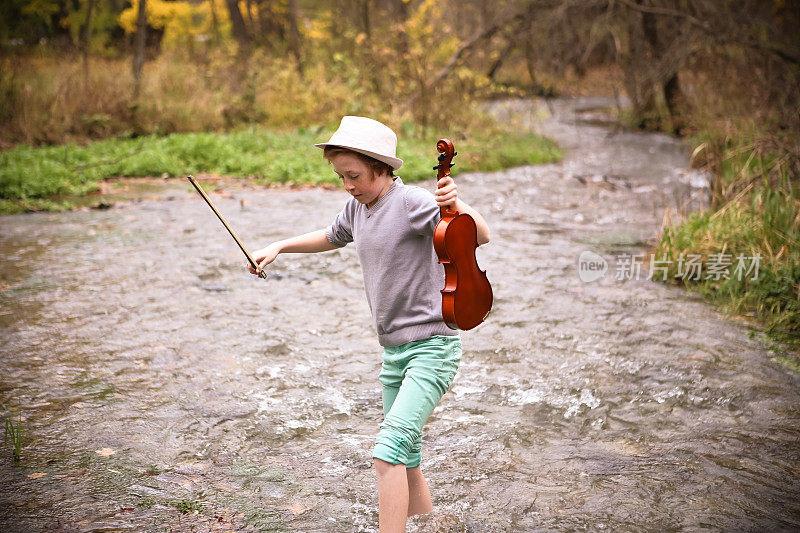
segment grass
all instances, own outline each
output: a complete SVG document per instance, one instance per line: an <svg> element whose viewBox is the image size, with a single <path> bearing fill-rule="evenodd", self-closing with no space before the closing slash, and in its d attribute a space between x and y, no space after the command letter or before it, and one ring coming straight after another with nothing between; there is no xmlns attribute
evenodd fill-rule
<svg viewBox="0 0 800 533"><path fill-rule="evenodd" d="M241 125L260 124L270 127L305 126L315 123L327 123L344 114L358 114L361 104L367 109L375 103L354 97L353 90L346 82L348 75L321 63L310 70L305 80L298 77L290 58L272 57L257 51L250 59L246 70L241 69L233 55L220 50L207 57L192 59L180 53L165 53L146 63L140 99L133 99L133 80L129 58L91 58L89 84L83 82L81 57L58 50L38 49L29 53L0 56L0 147L6 149L18 143L34 145L59 145L93 139L104 139L122 135L143 135L201 131L226 131Z"/></svg>
<svg viewBox="0 0 800 533"><path fill-rule="evenodd" d="M338 183L336 177L314 144L326 140L334 129L318 127L281 132L260 128L251 128L225 133L178 133L166 136L151 135L134 139L109 139L80 146L74 144L38 148L25 145L0 153L0 214L39 210L53 211L71 208L68 195L83 195L98 189L99 182L107 178L157 176L179 177L188 174L208 173L247 178L258 184L281 183ZM457 171L492 171L514 166L555 161L563 155L554 142L533 134L500 131L453 139L459 154L454 160ZM424 137L412 134L399 142L398 153L405 163L398 173L408 183L433 177L432 167L436 162L435 137Z"/></svg>
<svg viewBox="0 0 800 533"><path fill-rule="evenodd" d="M177 509L182 514L188 514L195 511L201 512L206 509L206 505L203 499L202 491L197 497L189 499L175 500L170 501L169 505Z"/></svg>
<svg viewBox="0 0 800 533"><path fill-rule="evenodd" d="M19 462L21 457L21 452L23 436L23 431L21 415L21 404L20 402L18 415L19 417L16 426L14 424L12 419L6 419L5 424L4 445L7 443L10 435L12 445L12 455L15 462Z"/></svg>
<svg viewBox="0 0 800 533"><path fill-rule="evenodd" d="M697 281L678 276L677 265L669 265L668 278L698 292L730 314L750 316L764 324L767 336L795 348L800 348L800 190L782 164L786 157L773 153L759 153L752 142L740 143L725 143L717 155L716 176L714 187L714 206L705 212L692 214L686 221L665 229L655 252L657 259L665 255L671 262L693 254L702 257L701 263L706 266L722 253L732 259L729 278L702 275ZM732 275L738 254L752 258L758 256L758 272L743 276Z"/></svg>

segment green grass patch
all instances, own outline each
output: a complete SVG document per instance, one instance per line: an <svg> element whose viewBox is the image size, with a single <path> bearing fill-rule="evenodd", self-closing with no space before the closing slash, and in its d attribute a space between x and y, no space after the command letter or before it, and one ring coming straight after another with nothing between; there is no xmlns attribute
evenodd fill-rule
<svg viewBox="0 0 800 533"><path fill-rule="evenodd" d="M783 366L791 371L796 374L800 374L800 359L796 356L777 356L770 359L775 362Z"/></svg>
<svg viewBox="0 0 800 533"><path fill-rule="evenodd" d="M36 210L62 210L74 207L67 196L82 195L98 189L98 183L107 178L158 176L180 177L189 174L207 173L246 178L260 184L277 183L338 183L338 179L322 156L322 151L312 145L327 140L333 130L319 127L285 132L277 132L264 129L249 129L222 134L210 133L173 134L168 136L148 136L135 139L108 139L83 146L69 145L36 148L24 145L0 154L0 214ZM509 167L555 161L563 155L554 142L531 133L489 132L483 135L454 140L459 155L453 160L457 166L454 172L498 170ZM436 138L412 138L399 141L398 154L405 162L398 174L408 183L436 176L432 168L436 163Z"/></svg>
<svg viewBox="0 0 800 533"><path fill-rule="evenodd" d="M21 451L24 432L23 434L21 411L21 402L20 400L18 410L18 419L14 425L13 418L6 418L5 423L4 446L10 439L12 447L12 455L15 462L19 462L21 457Z"/></svg>
<svg viewBox="0 0 800 533"><path fill-rule="evenodd" d="M182 514L188 514L195 511L201 512L206 509L206 503L199 497L195 498L178 500L173 500L169 502L169 505L177 509Z"/></svg>

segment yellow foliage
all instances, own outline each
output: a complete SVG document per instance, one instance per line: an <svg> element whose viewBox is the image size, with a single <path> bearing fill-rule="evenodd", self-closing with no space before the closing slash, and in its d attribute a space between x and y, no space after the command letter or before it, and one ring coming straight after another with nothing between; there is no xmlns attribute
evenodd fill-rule
<svg viewBox="0 0 800 533"><path fill-rule="evenodd" d="M433 20L441 20L442 10L442 4L436 0L424 0L411 14L406 25L410 36L418 38L430 37L433 33L434 29L430 22Z"/></svg>
<svg viewBox="0 0 800 533"><path fill-rule="evenodd" d="M222 0L212 0L196 3L183 1L147 0L146 7L148 24L154 28L164 30L163 42L167 47L179 44L185 44L188 39L195 39L210 38L214 32L212 10L212 5L218 22L220 34L229 37L231 25L228 11ZM131 0L132 6L126 9L120 14L119 22L126 33L135 33L139 6L139 0ZM241 2L241 6L246 6L246 2Z"/></svg>
<svg viewBox="0 0 800 533"><path fill-rule="evenodd" d="M308 21L300 28L307 40L321 42L325 42L329 40L331 36L331 21L323 14Z"/></svg>
<svg viewBox="0 0 800 533"><path fill-rule="evenodd" d="M460 43L455 31L442 31L441 22L446 20L444 13L445 4L437 0L424 0L411 14L406 25L409 41L412 47L411 52L431 63L438 63L446 61L457 49ZM444 30L450 30L446 26Z"/></svg>

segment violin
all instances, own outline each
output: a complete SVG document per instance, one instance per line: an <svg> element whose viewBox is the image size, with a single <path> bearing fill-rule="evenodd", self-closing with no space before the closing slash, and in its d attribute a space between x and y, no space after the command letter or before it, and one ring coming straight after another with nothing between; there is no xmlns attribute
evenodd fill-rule
<svg viewBox="0 0 800 533"><path fill-rule="evenodd" d="M478 267L475 252L478 246L477 237L477 226L471 215L446 207L441 207L441 219L435 228L433 240L439 263L444 265L445 273L445 284L442 290L442 311L444 322L452 329L469 330L481 324L491 309L493 298L491 286L485 273ZM438 171L437 179L449 176L453 157L457 154L451 141L447 139L440 139L437 143L438 159L439 163L433 168Z"/></svg>

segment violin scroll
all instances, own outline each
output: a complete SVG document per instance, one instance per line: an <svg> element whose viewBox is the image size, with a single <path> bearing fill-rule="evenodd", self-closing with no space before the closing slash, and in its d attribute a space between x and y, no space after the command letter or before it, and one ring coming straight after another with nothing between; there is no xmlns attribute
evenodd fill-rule
<svg viewBox="0 0 800 533"><path fill-rule="evenodd" d="M433 167L434 170L438 170L437 176L437 180L450 175L450 169L454 164L452 160L456 154L453 143L448 139L440 139L437 143L437 150L440 154L438 158L439 163ZM442 218L446 215L453 216L458 213L454 209L446 208L441 208Z"/></svg>

